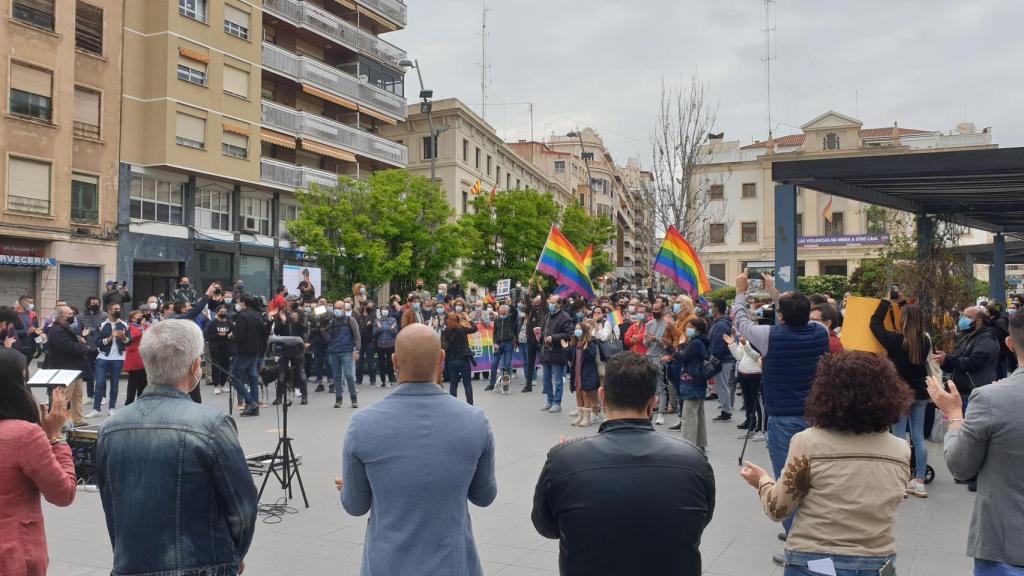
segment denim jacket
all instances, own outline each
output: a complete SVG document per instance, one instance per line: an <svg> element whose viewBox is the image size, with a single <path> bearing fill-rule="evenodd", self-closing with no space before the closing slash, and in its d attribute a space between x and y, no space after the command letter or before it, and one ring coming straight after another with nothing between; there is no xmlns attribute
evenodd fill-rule
<svg viewBox="0 0 1024 576"><path fill-rule="evenodd" d="M238 439L235 423L229 416L202 405L196 404L185 393L167 386L148 389L138 400L105 421L99 436L96 456L99 488L114 555L112 576L235 576L252 540L257 512L257 493Z"/></svg>

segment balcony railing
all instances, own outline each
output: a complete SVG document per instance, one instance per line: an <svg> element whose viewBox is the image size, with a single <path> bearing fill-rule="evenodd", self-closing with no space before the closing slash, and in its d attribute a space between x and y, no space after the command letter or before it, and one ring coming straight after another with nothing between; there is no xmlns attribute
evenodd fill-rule
<svg viewBox="0 0 1024 576"><path fill-rule="evenodd" d="M406 52L367 32L308 2L297 2L293 0L264 0L263 7L264 11L284 19L296 26L306 28L342 45L376 59L397 69L401 60L406 59Z"/></svg>
<svg viewBox="0 0 1024 576"><path fill-rule="evenodd" d="M407 20L407 8L405 4L397 0L359 0L359 3L368 7L402 27L406 26Z"/></svg>
<svg viewBox="0 0 1024 576"><path fill-rule="evenodd" d="M319 186L330 188L336 187L338 183L338 176L330 172L301 166L266 158L261 158L261 181L286 187L292 189L309 189L314 182Z"/></svg>
<svg viewBox="0 0 1024 576"><path fill-rule="evenodd" d="M265 101L262 104L262 123L268 127L303 138L309 138L328 145L337 146L360 155L400 167L407 165L407 147L329 119L303 111L298 111L276 103Z"/></svg>
<svg viewBox="0 0 1024 576"><path fill-rule="evenodd" d="M41 214L49 214L50 210L50 201L46 199L31 198L8 194L7 201L7 209L13 211Z"/></svg>
<svg viewBox="0 0 1024 576"><path fill-rule="evenodd" d="M309 57L295 55L273 44L263 43L262 62L265 67L296 80L353 100L358 103L369 107L400 120L405 120L407 111L405 98L386 91L361 81L340 70Z"/></svg>

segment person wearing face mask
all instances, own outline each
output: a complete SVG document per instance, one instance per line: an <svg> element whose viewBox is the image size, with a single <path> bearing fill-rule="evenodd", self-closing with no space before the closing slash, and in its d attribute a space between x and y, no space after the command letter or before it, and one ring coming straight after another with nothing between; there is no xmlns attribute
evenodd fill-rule
<svg viewBox="0 0 1024 576"><path fill-rule="evenodd" d="M97 340L98 352L95 370L96 385L96 395L93 401L93 409L85 418L91 418L100 416L101 403L100 399L104 396L108 380L110 388L109 415L115 414L120 376L123 368L126 350L132 339L128 324L122 318L121 304L112 304L108 311L108 318L100 326L97 333Z"/></svg>
<svg viewBox="0 0 1024 576"><path fill-rule="evenodd" d="M574 322L568 313L560 307L561 301L559 295L550 295L547 302L547 315L543 322L541 338L542 345L541 360L543 371L543 386L545 397L545 404L540 410L551 413L560 413L564 379L567 360L567 351L574 329Z"/></svg>
<svg viewBox="0 0 1024 576"><path fill-rule="evenodd" d="M439 335L440 335L444 328L446 319L446 311L444 306L439 299L434 305L433 312L426 324Z"/></svg>
<svg viewBox="0 0 1024 576"><path fill-rule="evenodd" d="M473 352L468 343L468 334L477 333L477 327L465 311L465 303L460 299L455 302L455 313L448 315L445 328L441 336L441 346L445 353L444 357L445 365L444 370L449 379L449 391L452 396L457 398L460 379L464 388L468 405L473 405L472 371L472 364Z"/></svg>
<svg viewBox="0 0 1024 576"><path fill-rule="evenodd" d="M259 314L259 303L255 296L246 294L237 305L239 309L229 338L233 342L235 355L231 365L232 382L235 384L239 399L246 405L239 415L246 417L259 415L259 379L258 370L261 351L266 343L265 325Z"/></svg>
<svg viewBox="0 0 1024 576"><path fill-rule="evenodd" d="M362 283L357 283L352 286L353 303L357 314L362 314L369 299L368 296L368 291L366 285Z"/></svg>
<svg viewBox="0 0 1024 576"><path fill-rule="evenodd" d="M703 372L703 365L709 354L710 343L707 334L707 323L702 318L691 318L685 327L686 343L676 348L673 360L679 367L678 379L675 383L682 413L679 428L683 437L703 451L707 449L706 421L704 407L707 380Z"/></svg>
<svg viewBox="0 0 1024 576"><path fill-rule="evenodd" d="M239 442L234 420L219 410L191 402L188 394L202 379L203 334L194 322L170 319L154 325L144 337L139 350L148 373L149 386L138 400L104 423L97 441L96 455L99 490L113 552L113 572L119 574L175 573L180 574L238 574L244 571L244 560L252 540L257 514L257 492ZM140 489L139 478L145 478L145 489ZM184 546L188 554L173 553Z"/></svg>
<svg viewBox="0 0 1024 576"><path fill-rule="evenodd" d="M98 352L97 348L96 337L99 327L106 320L106 314L101 310L99 296L90 296L85 300L83 312L78 315L80 334L85 340L88 348L87 369L83 375L86 385L86 394L88 402L94 399L94 370ZM106 404L106 399L102 398L100 402Z"/></svg>
<svg viewBox="0 0 1024 576"><path fill-rule="evenodd" d="M47 363L49 369L56 369L77 370L86 373L88 369L87 362L89 351L84 339L76 333L71 327L73 312L68 306L60 306L55 309L54 323L49 330L47 344L48 352ZM77 380L67 389L67 396L70 401L70 414L72 422L77 426L87 425L82 412L82 384ZM0 312L0 328L3 328L2 312Z"/></svg>
<svg viewBox="0 0 1024 576"><path fill-rule="evenodd" d="M950 373L964 403L964 411L966 411L968 399L974 388L986 385L997 379L997 364L999 357L999 346L993 336L991 328L987 325L988 315L987 310L981 306L971 306L962 311L957 323L958 333L955 351L949 354L937 350L932 356L932 360L938 362L944 372Z"/></svg>
<svg viewBox="0 0 1024 576"><path fill-rule="evenodd" d="M646 305L640 304L635 306L631 316L631 323L623 337L623 344L625 349L646 357L647 352L647 348L645 344L645 337L647 318L646 312L647 310Z"/></svg>
<svg viewBox="0 0 1024 576"><path fill-rule="evenodd" d="M333 381L330 388L335 394L335 401L334 408L339 408L343 406L344 393L347 385L352 408L358 408L358 403L356 385L355 363L360 355L361 343L361 334L360 327L352 312L352 304L337 300L334 305L333 312L334 318L327 329L328 353L333 377Z"/></svg>
<svg viewBox="0 0 1024 576"><path fill-rule="evenodd" d="M124 370L128 375L128 384L124 406L129 405L135 401L136 397L141 395L147 384L145 368L138 350L141 343L141 339L146 328L143 324L143 313L138 310L134 310L129 313L128 323L130 334L132 340L126 349L124 365Z"/></svg>
<svg viewBox="0 0 1024 576"><path fill-rule="evenodd" d="M424 288L424 281L421 277L415 280L415 294L418 296L421 303L426 303L431 297L430 291Z"/></svg>
<svg viewBox="0 0 1024 576"><path fill-rule="evenodd" d="M377 371L380 378L379 388L392 387L396 380L391 357L394 352L396 338L399 331L398 321L393 315L388 314L374 320L372 336L377 358Z"/></svg>
<svg viewBox="0 0 1024 576"><path fill-rule="evenodd" d="M18 342L17 348L26 358L26 366L30 363L34 356L37 345L35 340L42 331L39 325L38 317L35 311L34 300L31 296L24 295L19 297L15 310L17 314L17 319L14 326Z"/></svg>
<svg viewBox="0 0 1024 576"><path fill-rule="evenodd" d="M369 375L370 386L377 386L377 363L375 353L375 345L373 335L373 330L376 319L375 314L375 304L368 300L363 302L361 313L354 314L359 326L360 338L360 353L355 363L356 380L358 386L363 385L363 375ZM360 301L356 300L357 308Z"/></svg>
<svg viewBox="0 0 1024 576"><path fill-rule="evenodd" d="M424 315L421 309L421 302L417 293L411 293L408 298L408 308L402 313L401 320L401 330L413 323L424 323Z"/></svg>
<svg viewBox="0 0 1024 576"><path fill-rule="evenodd" d="M664 415L667 411L670 395L674 397L675 393L668 393L664 367L672 359L668 352L668 345L672 340L666 337L670 330L671 318L662 300L656 300L652 307L652 315L646 324L643 336L643 343L647 350L646 355L649 360L658 367L662 375L659 379L657 389L660 400L655 418L655 425L664 424Z"/></svg>
<svg viewBox="0 0 1024 576"><path fill-rule="evenodd" d="M279 405L283 402L291 402L286 397L289 386L295 390L296 395L301 397L301 405L308 404L308 396L307 383L304 373L304 356L294 357L284 354L279 357L279 373L277 381L274 405ZM271 334L275 336L298 337L308 346L308 326L305 313L301 308L297 296L289 295L288 300L288 308L278 312L273 318Z"/></svg>
<svg viewBox="0 0 1024 576"><path fill-rule="evenodd" d="M494 353L492 357L489 383L485 391L495 390L498 372L502 372L502 386L500 391L504 394L509 394L510 382L512 375L512 361L517 345L519 319L517 310L506 304L501 304L498 308L498 315L494 321L493 338L493 345Z"/></svg>
<svg viewBox="0 0 1024 576"><path fill-rule="evenodd" d="M537 365L540 358L542 349L541 334L546 311L543 296L543 290L538 282L536 292L528 292L524 304L524 317L523 321L526 341L525 352L524 372L525 384L521 392L526 393L532 392L534 382L537 372Z"/></svg>
<svg viewBox="0 0 1024 576"><path fill-rule="evenodd" d="M150 322L153 323L160 321L162 319L159 299L155 296L150 296L147 300L145 306L150 315Z"/></svg>
<svg viewBox="0 0 1024 576"><path fill-rule="evenodd" d="M106 283L106 291L103 295L102 300L102 304L105 309L109 309L110 305L115 303L120 304L124 307L132 301L131 296L125 284L118 285L116 281L109 279Z"/></svg>
<svg viewBox="0 0 1024 576"><path fill-rule="evenodd" d="M205 335L211 359L211 368L213 377L214 393L218 395L223 392L223 388L227 383L228 375L226 371L230 361L230 339L233 326L233 322L229 317L228 306L226 302L217 308L215 316L212 321L208 323L205 329Z"/></svg>
<svg viewBox="0 0 1024 576"><path fill-rule="evenodd" d="M172 301L177 302L193 302L197 299L198 295L195 289L191 285L190 279L187 277L182 277L179 283L179 287L172 292Z"/></svg>
<svg viewBox="0 0 1024 576"><path fill-rule="evenodd" d="M598 329L593 321L585 320L575 326L572 337L569 355L567 361L567 366L570 376L570 390L575 393L577 402L577 417L570 425L584 427L595 424L599 421L597 403L597 390L600 386L600 382L598 366L598 345L592 334Z"/></svg>

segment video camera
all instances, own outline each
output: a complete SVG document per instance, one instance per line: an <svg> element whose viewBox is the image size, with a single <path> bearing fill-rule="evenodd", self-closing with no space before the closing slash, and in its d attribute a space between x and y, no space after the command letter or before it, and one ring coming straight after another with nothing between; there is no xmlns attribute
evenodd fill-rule
<svg viewBox="0 0 1024 576"><path fill-rule="evenodd" d="M272 355L284 358L295 359L300 359L304 358L305 352L305 342L301 337L295 336L270 336L268 340L268 349Z"/></svg>

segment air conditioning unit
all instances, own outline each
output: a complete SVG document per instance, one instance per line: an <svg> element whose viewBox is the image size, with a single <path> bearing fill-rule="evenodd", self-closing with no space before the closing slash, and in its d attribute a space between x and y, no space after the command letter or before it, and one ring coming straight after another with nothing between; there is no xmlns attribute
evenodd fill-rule
<svg viewBox="0 0 1024 576"><path fill-rule="evenodd" d="M241 231L245 232L258 233L258 225L256 217L246 216L242 218L241 227Z"/></svg>

